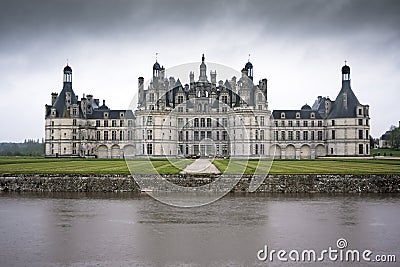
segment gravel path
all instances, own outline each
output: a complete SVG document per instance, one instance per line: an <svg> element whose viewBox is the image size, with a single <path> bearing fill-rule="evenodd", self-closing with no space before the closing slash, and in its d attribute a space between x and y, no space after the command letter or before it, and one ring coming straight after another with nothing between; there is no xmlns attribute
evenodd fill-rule
<svg viewBox="0 0 400 267"><path fill-rule="evenodd" d="M196 159L196 161L186 167L181 173L193 173L197 174L202 173L218 174L220 173L218 169L216 168L214 164L212 164L211 160L207 159L203 159L199 158L201 159Z"/></svg>

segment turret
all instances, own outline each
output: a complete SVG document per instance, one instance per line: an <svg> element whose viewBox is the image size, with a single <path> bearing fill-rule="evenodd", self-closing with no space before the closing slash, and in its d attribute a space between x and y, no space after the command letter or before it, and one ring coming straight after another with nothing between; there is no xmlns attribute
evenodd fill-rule
<svg viewBox="0 0 400 267"><path fill-rule="evenodd" d="M51 105L53 106L58 96L58 93L53 92L51 95Z"/></svg>
<svg viewBox="0 0 400 267"><path fill-rule="evenodd" d="M205 57L203 53L202 58L202 62L200 66L200 72L199 81L207 81L206 69L207 69L205 62Z"/></svg>

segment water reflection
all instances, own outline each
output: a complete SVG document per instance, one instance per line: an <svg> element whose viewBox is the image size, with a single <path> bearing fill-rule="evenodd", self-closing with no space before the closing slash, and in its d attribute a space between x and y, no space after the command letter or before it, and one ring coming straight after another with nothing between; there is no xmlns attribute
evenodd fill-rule
<svg viewBox="0 0 400 267"><path fill-rule="evenodd" d="M190 209L171 207L158 202L142 194L123 193L119 194L71 193L13 194L0 194L0 233L1 261L3 266L66 266L162 266L203 265L221 266L249 266L266 264L257 261L256 252L266 244L277 249L316 249L334 245L337 239L341 237L346 238L352 247L395 253L400 243L400 215L399 211L400 198L396 195L295 195L231 194L212 204ZM290 265L276 262L274 266L288 266ZM327 262L328 265L339 265Z"/></svg>

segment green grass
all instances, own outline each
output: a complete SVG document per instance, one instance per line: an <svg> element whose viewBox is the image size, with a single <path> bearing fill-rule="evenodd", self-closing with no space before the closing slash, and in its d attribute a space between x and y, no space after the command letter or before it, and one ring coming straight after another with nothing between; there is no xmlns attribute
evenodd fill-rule
<svg viewBox="0 0 400 267"><path fill-rule="evenodd" d="M272 174L400 174L400 160L344 160L346 159L328 160L320 159L318 160L274 160L269 173ZM242 173L244 169L244 174L261 174L266 173L270 165L270 161L259 160L248 160L247 165L245 160L233 159L229 165L229 160L226 159L222 160L218 159L213 161L214 165L222 172L229 173ZM257 169L258 164L260 165L259 169Z"/></svg>
<svg viewBox="0 0 400 267"><path fill-rule="evenodd" d="M376 157L380 152L380 156L384 156L386 152L386 156L390 156L391 152L392 154L392 156L399 157L400 157L400 150L388 149L372 149L371 151L371 155L375 154Z"/></svg>
<svg viewBox="0 0 400 267"><path fill-rule="evenodd" d="M150 161L146 159L133 159L126 162L122 159L65 159L41 158L0 157L0 173L21 174L130 174L129 169L136 174L176 174L193 161L185 159L174 159L169 161L165 159L154 159ZM351 159L347 160L343 159L320 159L316 160L274 160L269 174L400 174L400 160L387 160L379 159L363 160ZM212 162L220 171L229 174L239 174L243 173L248 174L264 174L268 172L269 168L269 161L260 160L260 166L257 170L258 160L252 160L249 161L237 159L217 159Z"/></svg>

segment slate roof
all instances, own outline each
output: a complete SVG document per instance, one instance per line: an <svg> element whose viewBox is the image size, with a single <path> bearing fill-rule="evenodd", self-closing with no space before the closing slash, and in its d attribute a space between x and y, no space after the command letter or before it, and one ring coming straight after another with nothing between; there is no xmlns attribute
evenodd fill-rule
<svg viewBox="0 0 400 267"><path fill-rule="evenodd" d="M96 109L98 110L93 110L92 114L87 114L87 118L90 119L104 119L104 113L108 112L108 119L123 119L120 117L120 113L123 112L124 114L124 118L127 119L133 119L134 117L132 110L100 110Z"/></svg>
<svg viewBox="0 0 400 267"><path fill-rule="evenodd" d="M56 108L56 117L68 117L69 115L66 103L66 93L70 91L71 97L71 105L74 104L78 104L78 100L72 88L70 83L64 83L64 86L62 90L58 96L53 106Z"/></svg>
<svg viewBox="0 0 400 267"><path fill-rule="evenodd" d="M272 113L272 118L275 119L281 119L281 113L284 112L285 114L285 119L323 119L319 113L314 110L274 110ZM296 113L300 113L300 118L296 118ZM313 113L315 114L315 118L311 118L311 113Z"/></svg>
<svg viewBox="0 0 400 267"><path fill-rule="evenodd" d="M328 118L351 118L356 117L356 107L360 105L360 104L357 98L351 88L350 84L350 80L346 80L342 82L342 87L335 101L333 103L332 101L332 106L331 110L328 115Z"/></svg>

